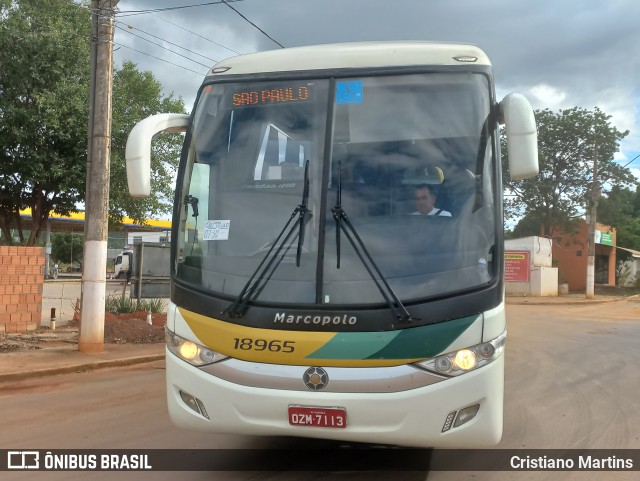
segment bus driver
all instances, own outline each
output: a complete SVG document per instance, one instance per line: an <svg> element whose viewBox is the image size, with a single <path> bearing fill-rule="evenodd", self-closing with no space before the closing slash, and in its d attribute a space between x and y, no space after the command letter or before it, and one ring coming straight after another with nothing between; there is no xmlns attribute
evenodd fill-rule
<svg viewBox="0 0 640 481"><path fill-rule="evenodd" d="M435 207L437 197L430 186L427 184L421 184L416 187L415 194L416 211L411 214L414 215L431 215L452 217L451 213L445 210L441 209Z"/></svg>

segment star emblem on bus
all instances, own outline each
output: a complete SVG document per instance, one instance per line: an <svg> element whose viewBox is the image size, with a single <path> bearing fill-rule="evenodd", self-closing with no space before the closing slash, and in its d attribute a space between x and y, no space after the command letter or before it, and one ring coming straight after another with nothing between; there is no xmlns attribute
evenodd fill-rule
<svg viewBox="0 0 640 481"><path fill-rule="evenodd" d="M323 390L327 386L329 379L327 372L323 369L318 367L311 367L304 372L303 377L303 381L308 388L313 391L318 391Z"/></svg>

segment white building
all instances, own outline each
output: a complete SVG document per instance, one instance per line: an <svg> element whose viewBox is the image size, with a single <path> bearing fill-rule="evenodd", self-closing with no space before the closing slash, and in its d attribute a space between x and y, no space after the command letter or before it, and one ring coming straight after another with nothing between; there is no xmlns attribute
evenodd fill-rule
<svg viewBox="0 0 640 481"><path fill-rule="evenodd" d="M505 240L505 292L511 295L534 296L558 296L558 269L552 266L552 240L544 237L533 236L522 238Z"/></svg>
<svg viewBox="0 0 640 481"><path fill-rule="evenodd" d="M132 245L139 244L145 242L170 242L171 238L171 233L170 229L165 231L141 231L137 232L129 231L125 232L125 245Z"/></svg>
<svg viewBox="0 0 640 481"><path fill-rule="evenodd" d="M618 275L618 281L620 286L625 287L633 287L640 283L640 251L624 248L618 246L617 248L631 253L631 259L623 262Z"/></svg>

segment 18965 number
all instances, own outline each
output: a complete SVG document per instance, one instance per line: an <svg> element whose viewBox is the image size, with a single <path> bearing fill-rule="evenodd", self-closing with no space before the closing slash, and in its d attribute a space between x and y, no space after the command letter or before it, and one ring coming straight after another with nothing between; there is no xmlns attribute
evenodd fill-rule
<svg viewBox="0 0 640 481"><path fill-rule="evenodd" d="M286 341L276 340L268 341L264 339L240 338L234 338L234 348L237 350L246 350L265 351L291 353L295 351L295 341Z"/></svg>

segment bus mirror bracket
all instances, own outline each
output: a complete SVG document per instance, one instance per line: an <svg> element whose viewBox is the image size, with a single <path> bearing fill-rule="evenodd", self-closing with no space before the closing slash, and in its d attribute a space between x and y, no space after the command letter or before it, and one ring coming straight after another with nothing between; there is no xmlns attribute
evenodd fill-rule
<svg viewBox="0 0 640 481"><path fill-rule="evenodd" d="M144 197L150 195L150 183L151 169L150 164L151 142L154 135L161 132L172 132L177 133L186 131L189 123L190 116L188 114L164 113L150 116L137 123L132 130L127 140L125 154L129 194L134 197Z"/></svg>
<svg viewBox="0 0 640 481"><path fill-rule="evenodd" d="M507 143L510 175L513 180L520 180L532 177L538 174L539 168L538 160L537 129L533 110L527 99L522 94L507 94L500 104L500 119L504 121Z"/></svg>

